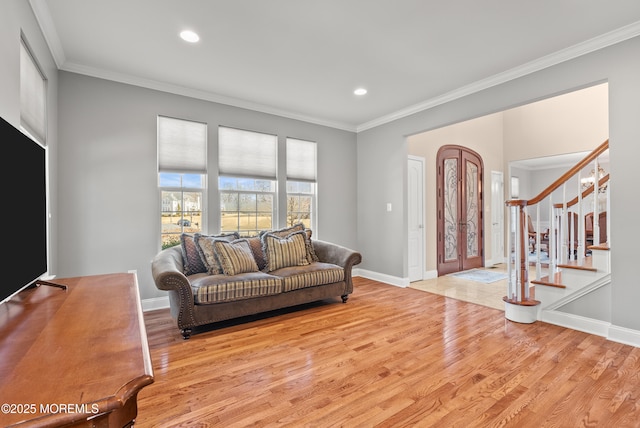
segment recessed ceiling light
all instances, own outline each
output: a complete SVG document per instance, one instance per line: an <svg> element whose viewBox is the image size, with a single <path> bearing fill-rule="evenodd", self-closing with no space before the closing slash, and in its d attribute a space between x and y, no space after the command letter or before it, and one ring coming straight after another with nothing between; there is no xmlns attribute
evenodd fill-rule
<svg viewBox="0 0 640 428"><path fill-rule="evenodd" d="M357 95L361 96L366 94L367 92L368 91L364 88L357 88L359 89L354 90L354 94Z"/></svg>
<svg viewBox="0 0 640 428"><path fill-rule="evenodd" d="M194 32L189 30L185 30L180 33L180 37L184 40L191 43L195 43L199 41L199 35Z"/></svg>

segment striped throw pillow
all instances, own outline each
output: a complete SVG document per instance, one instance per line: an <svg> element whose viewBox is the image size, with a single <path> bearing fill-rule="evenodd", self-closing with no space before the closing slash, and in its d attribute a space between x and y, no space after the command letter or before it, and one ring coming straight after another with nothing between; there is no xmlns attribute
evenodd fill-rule
<svg viewBox="0 0 640 428"><path fill-rule="evenodd" d="M207 272L212 275L224 273L217 257L214 244L216 240L231 242L240 238L240 235L236 232L228 234L214 235L205 235L198 233L194 234L195 243L200 256L206 267Z"/></svg>
<svg viewBox="0 0 640 428"><path fill-rule="evenodd" d="M247 239L240 239L230 242L219 240L214 241L215 251L223 271L224 275L236 275L241 273L254 272L258 272L258 267L255 261Z"/></svg>
<svg viewBox="0 0 640 428"><path fill-rule="evenodd" d="M306 238L305 230L302 230L291 234L285 237L281 237L275 234L267 233L262 236L264 251L266 256L267 264L266 268L267 272L273 271L281 268L293 266L302 266L309 265L309 261L307 257Z"/></svg>

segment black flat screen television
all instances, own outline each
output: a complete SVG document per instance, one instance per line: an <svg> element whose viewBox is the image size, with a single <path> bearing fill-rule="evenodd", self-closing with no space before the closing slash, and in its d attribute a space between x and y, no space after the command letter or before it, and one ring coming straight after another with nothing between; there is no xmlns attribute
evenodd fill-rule
<svg viewBox="0 0 640 428"><path fill-rule="evenodd" d="M3 184L3 201L0 211L1 230L0 235L2 239L6 261L0 282L0 303L4 303L21 290L33 284L48 272L47 217L47 178L45 148L0 117L0 141L4 156L5 162L0 169L0 179Z"/></svg>

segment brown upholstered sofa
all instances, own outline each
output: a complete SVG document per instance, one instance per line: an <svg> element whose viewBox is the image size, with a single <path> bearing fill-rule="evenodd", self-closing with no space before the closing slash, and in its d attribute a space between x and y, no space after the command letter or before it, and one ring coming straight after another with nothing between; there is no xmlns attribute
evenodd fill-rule
<svg viewBox="0 0 640 428"><path fill-rule="evenodd" d="M152 260L152 273L157 289L169 291L170 310L184 338L188 340L194 327L230 319L340 296L345 303L353 291L352 276L352 267L362 261L360 253L333 243L311 239L311 232L299 224L291 228L268 232L249 238L241 238L236 234L212 236L183 234L179 245L162 250Z"/></svg>

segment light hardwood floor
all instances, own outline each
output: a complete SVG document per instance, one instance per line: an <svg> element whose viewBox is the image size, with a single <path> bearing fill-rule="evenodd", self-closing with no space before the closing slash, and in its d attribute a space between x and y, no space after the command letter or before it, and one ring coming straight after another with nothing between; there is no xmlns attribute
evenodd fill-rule
<svg viewBox="0 0 640 428"><path fill-rule="evenodd" d="M640 349L580 332L544 323L518 324L505 320L503 311L410 288L401 288L356 277L354 293L345 305L339 299L260 317L225 323L183 341L167 309L144 314L156 381L140 392L137 427L374 427L585 427L640 427Z"/></svg>
<svg viewBox="0 0 640 428"><path fill-rule="evenodd" d="M490 283L482 283L463 279L452 276L444 275L433 279L418 281L410 283L409 287L457 299L482 305L500 310L504 310L504 302L502 299L507 293L507 280L501 280ZM499 265L489 269L493 271L506 272L506 265Z"/></svg>

